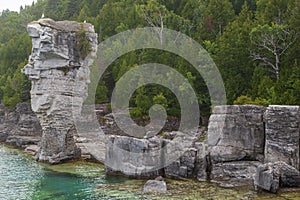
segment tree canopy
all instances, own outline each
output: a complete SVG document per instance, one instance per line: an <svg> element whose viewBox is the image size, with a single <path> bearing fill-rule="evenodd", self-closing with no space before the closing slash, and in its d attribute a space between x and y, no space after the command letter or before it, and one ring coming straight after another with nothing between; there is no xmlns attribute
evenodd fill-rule
<svg viewBox="0 0 300 200"><path fill-rule="evenodd" d="M202 45L211 55L220 71L225 84L228 104L256 104L260 105L277 104L300 105L300 0L164 0L160 1L154 0L39 0L30 6L22 7L18 13L7 10L0 12L0 98L3 104L14 107L19 102L30 101L30 81L19 71L26 63L31 51L31 40L26 31L26 25L33 20L38 20L43 14L47 17L57 20L67 20L86 21L93 24L101 42L109 37L126 30L135 28L151 26L159 27L158 34L165 28L179 31L191 37ZM149 63L161 63L172 67L184 75L194 88L197 94L200 107L203 115L209 115L211 103L207 88L200 74L185 60L170 53L152 49L145 49L131 52L121 57L113 63L105 73L98 85L96 97L96 103L108 103L115 84L125 72L138 65ZM157 103L163 104L169 115L180 116L180 108L174 94L166 88L156 85L150 85L138 89L131 98L132 115L137 118L148 119L148 108Z"/></svg>

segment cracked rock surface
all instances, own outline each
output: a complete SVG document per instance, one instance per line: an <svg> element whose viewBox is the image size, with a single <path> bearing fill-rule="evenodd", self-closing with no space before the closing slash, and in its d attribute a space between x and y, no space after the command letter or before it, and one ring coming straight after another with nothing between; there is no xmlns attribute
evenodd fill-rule
<svg viewBox="0 0 300 200"><path fill-rule="evenodd" d="M32 38L32 53L29 58L29 63L24 67L23 71L29 78L32 82L31 97L31 105L39 120L42 128L42 137L37 154L37 159L41 161L52 163L58 163L67 160L77 158L80 154L80 150L75 146L74 137L76 133L76 128L74 124L74 117L81 112L82 105L87 96L90 71L89 67L93 62L93 58L96 54L97 46L97 36L92 25L87 23L81 23L69 21L64 21L56 22L50 19L42 19L31 23L27 27L28 33Z"/></svg>

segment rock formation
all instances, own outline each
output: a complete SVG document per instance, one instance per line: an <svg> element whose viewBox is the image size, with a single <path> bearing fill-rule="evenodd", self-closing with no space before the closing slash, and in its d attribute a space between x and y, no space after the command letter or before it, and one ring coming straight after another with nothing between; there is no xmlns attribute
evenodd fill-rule
<svg viewBox="0 0 300 200"><path fill-rule="evenodd" d="M36 115L32 112L30 103L21 103L17 105L15 110L13 110L0 105L0 142L4 142L21 148L25 148L29 145L36 145L40 140L42 133L40 125Z"/></svg>
<svg viewBox="0 0 300 200"><path fill-rule="evenodd" d="M277 162L273 163L268 163L261 165L257 168L257 170L254 181L254 184L257 189L261 189L269 191L275 193L277 193L280 187L300 187L300 173L298 170L282 161Z"/></svg>
<svg viewBox="0 0 300 200"><path fill-rule="evenodd" d="M208 180L219 183L225 187L232 187L255 183L256 187L273 192L277 192L280 187L292 187L300 185L299 158L300 114L298 106L271 106L267 108L247 105L248 106L219 106L215 107L210 118L207 140L200 142L200 135L192 134L191 145L187 147L185 144L188 138L183 138L176 141L171 149L166 145L173 141L180 132L165 133L163 138L155 137L155 139L142 139L132 138L125 136L111 136L111 142L107 143L106 154L106 162L115 164L113 169L109 168L109 173L118 172L135 177L141 177L141 173L144 177L155 176L161 174L166 177L175 178L196 178L202 181ZM151 148L164 149L154 157L138 157L138 155L129 157L121 151L119 153L119 147L129 152L151 152ZM173 154L175 150L180 150L182 154L173 162L166 164L168 154ZM155 163L162 163L163 167L161 171L157 170L152 173L146 173L150 166L155 166ZM142 173L140 169L147 170Z"/></svg>
<svg viewBox="0 0 300 200"><path fill-rule="evenodd" d="M200 180L206 180L207 176L206 172L207 168L206 157L205 144L200 142L196 142L200 137L195 137L191 140L195 141L188 147L183 133L179 132L166 133L166 134L176 136L178 140L167 139L157 136L147 139L142 139L125 136L110 136L106 146L106 172L109 174L116 174L120 173L130 177L144 178L155 177L161 175L165 175L166 177L183 179L190 178L197 178ZM177 154L180 154L177 159ZM178 139L182 137L182 139Z"/></svg>
<svg viewBox="0 0 300 200"><path fill-rule="evenodd" d="M80 155L80 150L76 147L73 136L76 132L76 128L74 124L74 115L80 113L83 102L87 96L87 88L89 81L89 67L93 62L92 56L96 54L97 46L97 37L91 24L66 21L56 22L50 19L43 19L30 23L27 28L29 34L32 38L32 53L29 59L29 63L24 67L23 71L29 78L32 82L31 97L32 110L36 113L43 130L42 138L37 155L37 160L53 163L58 163L64 160L72 159Z"/></svg>
<svg viewBox="0 0 300 200"><path fill-rule="evenodd" d="M299 164L299 159L300 135L300 106L269 106L265 114L266 130L265 160L265 162L272 162L281 161L285 162L290 165L299 170L300 168Z"/></svg>
<svg viewBox="0 0 300 200"><path fill-rule="evenodd" d="M142 178L149 177L156 177L162 175L162 170L159 169L163 167L163 162L161 158L162 152L162 139L156 137L149 139L139 139L131 137L123 136L110 136L106 148L106 172L109 174L121 173L126 175L126 176Z"/></svg>
<svg viewBox="0 0 300 200"><path fill-rule="evenodd" d="M165 158L169 155L173 154L177 150L181 155L174 161L170 163L166 163L164 168L165 176L169 178L177 178L181 179L192 178L197 178L200 180L206 180L207 178L206 169L207 171L206 148L207 145L203 142L199 142L199 134L195 134L193 138L192 137L192 142L191 146L187 147L185 138L175 141L171 139L164 139L164 143L165 149L163 158ZM181 133L176 132L172 132L171 135L176 135ZM168 144L172 142L174 143L169 146Z"/></svg>
<svg viewBox="0 0 300 200"><path fill-rule="evenodd" d="M264 107L254 106L219 106L215 107L212 116L211 114L208 130L208 145L211 162L211 179L215 181L220 182L225 186L227 185L231 186L233 181L239 184L252 182L257 166L263 161L265 137L264 130L263 116L265 109ZM225 181L230 181L227 183L223 182Z"/></svg>
<svg viewBox="0 0 300 200"><path fill-rule="evenodd" d="M265 140L264 131L263 116L265 109L264 107L254 106L218 106L214 108L213 114L210 116L210 121L208 129L208 143L210 150L210 154L212 162L216 163L221 162L225 162L247 160L251 160L255 161L262 160L264 152L264 146ZM221 123L224 121L224 124Z"/></svg>

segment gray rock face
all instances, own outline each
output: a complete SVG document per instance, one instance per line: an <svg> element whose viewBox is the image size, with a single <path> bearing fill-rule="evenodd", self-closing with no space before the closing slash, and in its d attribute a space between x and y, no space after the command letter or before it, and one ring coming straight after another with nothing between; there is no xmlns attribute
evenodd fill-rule
<svg viewBox="0 0 300 200"><path fill-rule="evenodd" d="M205 144L200 142L196 142L199 138L195 137L188 143L184 133L174 131L172 135L176 135L176 140L163 139L160 137L154 137L146 139L141 139L124 136L110 136L106 146L106 163L107 173L112 174L120 173L128 176L141 178L150 177L154 177L164 174L166 177L182 179L189 178L197 178L203 181L208 177L206 172L207 168Z"/></svg>
<svg viewBox="0 0 300 200"><path fill-rule="evenodd" d="M219 182L224 186L228 186L243 185L251 183L257 167L263 160L265 138L263 116L265 108L257 106L252 106L218 106L214 108L213 113L210 118L210 121L208 129L208 149L211 161L211 179L214 181Z"/></svg>
<svg viewBox="0 0 300 200"><path fill-rule="evenodd" d="M210 154L212 162L225 162L243 160L262 160L264 151L264 147L265 139L264 132L263 115L265 108L257 106L218 106L214 108L213 114L210 116L210 121L208 129L208 142ZM223 126L222 121L225 121Z"/></svg>
<svg viewBox="0 0 300 200"><path fill-rule="evenodd" d="M112 136L106 150L106 162L109 161L118 172L135 177L148 176L155 176L162 172L158 170L151 174L143 173L143 169L150 170L144 166L161 166L166 177L175 178L196 178L201 181L210 179L213 182L219 183L225 187L232 187L252 184L254 179L257 187L274 192L278 191L279 187L289 187L300 186L300 178L298 169L299 151L299 107L274 106L270 106L266 112L266 108L255 106L220 106L215 108L210 120L207 141L201 143L199 135L191 133L185 134L178 132L166 133L162 143L160 138L152 139L137 139L124 136ZM129 156L121 150L120 152L120 148L133 153L152 152L151 148L157 149L162 148L162 151L154 156L146 157L135 154ZM269 161L282 160L283 162L270 163L263 165L264 160ZM273 148L275 143L278 148ZM174 144L169 146L170 142ZM172 153L175 157L170 156Z"/></svg>
<svg viewBox="0 0 300 200"><path fill-rule="evenodd" d="M266 135L265 158L265 162L270 162L283 161L299 170L299 158L300 124L300 110L299 106L269 106L265 114L266 128Z"/></svg>
<svg viewBox="0 0 300 200"><path fill-rule="evenodd" d="M0 141L22 148L26 148L26 146L31 145L36 145L40 140L42 133L41 127L35 113L33 113L31 109L31 105L27 103L21 103L17 105L15 110L8 109L0 105Z"/></svg>
<svg viewBox="0 0 300 200"><path fill-rule="evenodd" d="M165 174L167 177L174 178L191 178L195 177L195 168L197 156L197 149L191 148L189 149L187 149L183 155L176 161L165 167Z"/></svg>
<svg viewBox="0 0 300 200"><path fill-rule="evenodd" d="M97 45L97 37L91 24L66 21L56 22L50 19L42 19L38 21L30 23L27 28L29 34L32 38L32 53L29 59L29 63L24 67L23 71L29 78L32 82L31 99L32 109L37 115L43 130L43 135L37 155L37 160L53 163L58 163L64 160L72 159L80 155L80 151L75 145L73 136L76 132L74 121L74 117L81 112L82 103L87 98L87 86L89 82L89 67L93 62L92 56L96 55Z"/></svg>
<svg viewBox="0 0 300 200"><path fill-rule="evenodd" d="M245 185L250 184L254 181L253 180L257 167L262 163L255 161L237 161L233 162L219 163L213 164L211 174L211 179L217 182L219 182L224 186L228 187L238 185Z"/></svg>
<svg viewBox="0 0 300 200"><path fill-rule="evenodd" d="M144 186L143 193L166 193L167 191L167 187L166 182L157 180L149 180L149 182L148 180Z"/></svg>
<svg viewBox="0 0 300 200"><path fill-rule="evenodd" d="M171 154L175 151L174 148L178 149L178 153L182 154L177 160L166 165L164 169L166 177L173 178L197 178L202 181L206 180L207 176L206 172L207 168L206 155L206 145L202 142L198 142L199 138L195 137L190 147L187 147L184 140L180 140L176 143L171 146L166 146L164 158ZM164 146L170 143L172 140L164 140Z"/></svg>
<svg viewBox="0 0 300 200"><path fill-rule="evenodd" d="M140 139L124 136L110 136L106 148L106 172L109 174L121 173L127 176L132 177L144 178L147 177L156 177L162 175L161 169L163 165L163 161L161 159L161 155L162 139L156 137L149 139Z"/></svg>
<svg viewBox="0 0 300 200"><path fill-rule="evenodd" d="M261 165L257 168L257 170L254 181L254 184L257 189L261 189L269 191L275 193L277 193L280 187L300 187L300 173L298 170L284 162L276 162L274 163L269 163Z"/></svg>

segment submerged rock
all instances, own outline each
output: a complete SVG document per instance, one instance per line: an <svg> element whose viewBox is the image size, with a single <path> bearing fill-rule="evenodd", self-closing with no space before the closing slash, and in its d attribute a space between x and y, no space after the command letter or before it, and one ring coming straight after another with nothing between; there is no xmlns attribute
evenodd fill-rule
<svg viewBox="0 0 300 200"><path fill-rule="evenodd" d="M40 19L40 20L29 24L27 28L29 34L32 38L32 53L29 59L29 63L24 67L23 71L29 78L32 82L31 97L32 110L36 113L42 127L43 133L42 138L37 155L37 160L53 163L58 163L64 160L72 159L80 156L80 151L76 146L73 138L76 133L76 128L74 124L74 117L80 113L82 105L87 96L87 89L89 81L89 67L93 62L92 55L95 55L97 48L97 36L92 25L87 23L81 23L66 21L56 22L50 19Z"/></svg>
<svg viewBox="0 0 300 200"><path fill-rule="evenodd" d="M274 163L269 163L261 165L257 168L256 175L255 174L254 184L257 189L261 189L275 193L277 193L281 186L282 187L300 187L300 173L298 170L284 162L276 162Z"/></svg>

